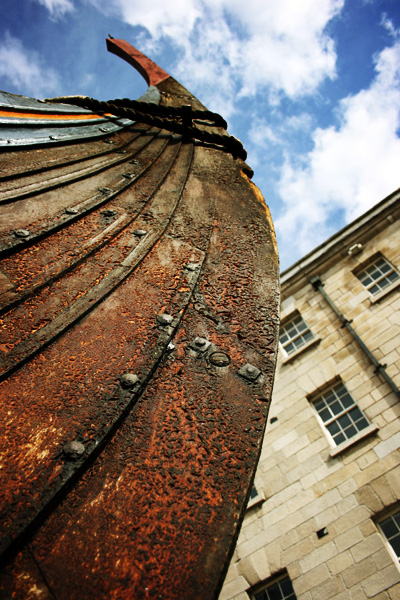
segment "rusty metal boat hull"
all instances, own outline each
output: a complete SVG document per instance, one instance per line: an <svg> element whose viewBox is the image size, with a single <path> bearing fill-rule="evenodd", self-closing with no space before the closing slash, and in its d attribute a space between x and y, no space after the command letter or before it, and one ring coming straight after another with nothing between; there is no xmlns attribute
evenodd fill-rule
<svg viewBox="0 0 400 600"><path fill-rule="evenodd" d="M271 394L276 357L279 296L277 251L272 223L261 194L248 178L248 165L222 148L137 121L56 103L51 105L2 93L1 102L0 252L1 368L1 548L0 597L28 599L196 599L217 598L240 528L261 447ZM144 101L179 107L186 103L197 109L205 108L183 86L123 41L110 41L111 49L141 69L151 87Z"/></svg>

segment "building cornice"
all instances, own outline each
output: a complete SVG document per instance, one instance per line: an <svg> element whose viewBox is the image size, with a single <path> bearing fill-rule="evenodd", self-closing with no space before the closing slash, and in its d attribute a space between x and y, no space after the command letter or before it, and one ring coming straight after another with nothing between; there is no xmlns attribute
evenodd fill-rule
<svg viewBox="0 0 400 600"><path fill-rule="evenodd" d="M389 226L400 217L400 188L399 188L365 213L340 230L287 269L281 273L281 285L283 297L287 296L289 291L293 292L303 285L314 275L322 273L338 261L348 257L348 251L353 245L358 244L366 245L372 237L371 233L373 229L374 235Z"/></svg>

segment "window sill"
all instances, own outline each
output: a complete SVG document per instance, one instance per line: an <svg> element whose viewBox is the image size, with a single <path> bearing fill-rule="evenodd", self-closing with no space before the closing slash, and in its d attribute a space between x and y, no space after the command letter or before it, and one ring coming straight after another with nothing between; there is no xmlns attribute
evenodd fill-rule
<svg viewBox="0 0 400 600"><path fill-rule="evenodd" d="M246 510L250 510L249 509L261 504L262 503L265 501L265 497L263 495L259 495L255 497L248 502Z"/></svg>
<svg viewBox="0 0 400 600"><path fill-rule="evenodd" d="M304 352L317 345L321 342L321 338L314 338L300 348L295 352L289 355L287 355L283 358L282 363L283 365L287 364L298 357L300 355Z"/></svg>
<svg viewBox="0 0 400 600"><path fill-rule="evenodd" d="M378 426L374 424L370 425L348 440L337 446L330 451L330 456L335 457L345 451L350 447L356 444L361 440L374 434L379 430Z"/></svg>
<svg viewBox="0 0 400 600"><path fill-rule="evenodd" d="M389 294L400 286L400 279L398 279L391 285L383 290L379 293L375 295L370 297L370 304L374 304L382 300L385 296Z"/></svg>

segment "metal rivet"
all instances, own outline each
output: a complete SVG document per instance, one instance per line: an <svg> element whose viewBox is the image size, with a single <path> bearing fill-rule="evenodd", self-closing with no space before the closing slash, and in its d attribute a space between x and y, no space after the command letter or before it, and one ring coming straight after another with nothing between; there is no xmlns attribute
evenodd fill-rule
<svg viewBox="0 0 400 600"><path fill-rule="evenodd" d="M247 379L251 381L253 381L257 379L261 372L258 368L254 366L249 363L247 363L247 364L243 366L238 370L238 374Z"/></svg>
<svg viewBox="0 0 400 600"><path fill-rule="evenodd" d="M78 209L71 207L67 207L69 208L65 208L65 213L70 214L78 214Z"/></svg>
<svg viewBox="0 0 400 600"><path fill-rule="evenodd" d="M223 367L228 366L231 362L229 355L223 352L215 352L210 355L209 359L212 364L219 367Z"/></svg>
<svg viewBox="0 0 400 600"><path fill-rule="evenodd" d="M80 442L76 440L72 440L74 441L69 442L64 445L63 450L64 454L69 458L73 459L77 459L84 454L85 450L85 446Z"/></svg>
<svg viewBox="0 0 400 600"><path fill-rule="evenodd" d="M134 387L139 381L139 379L137 375L130 373L124 373L120 378L120 383L123 388L128 389Z"/></svg>
<svg viewBox="0 0 400 600"><path fill-rule="evenodd" d="M201 337L197 337L193 342L191 345L193 349L194 349L200 352L204 352L207 350L211 343L205 338Z"/></svg>
<svg viewBox="0 0 400 600"><path fill-rule="evenodd" d="M134 230L133 234L138 237L142 237L148 234L146 230L139 229L135 229L137 230Z"/></svg>
<svg viewBox="0 0 400 600"><path fill-rule="evenodd" d="M162 314L157 315L157 320L159 324L164 325L169 325L173 320L173 316L170 315L166 313L162 313Z"/></svg>
<svg viewBox="0 0 400 600"><path fill-rule="evenodd" d="M106 210L102 210L101 213L104 217L112 217L116 215L117 214L115 210L109 209L104 209Z"/></svg>
<svg viewBox="0 0 400 600"><path fill-rule="evenodd" d="M14 231L15 236L19 238L25 238L29 236L30 234L29 230L19 229Z"/></svg>

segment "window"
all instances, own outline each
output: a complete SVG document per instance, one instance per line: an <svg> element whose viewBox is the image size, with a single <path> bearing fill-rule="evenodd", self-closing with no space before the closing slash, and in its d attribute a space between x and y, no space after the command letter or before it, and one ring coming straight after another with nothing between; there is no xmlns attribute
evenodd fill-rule
<svg viewBox="0 0 400 600"><path fill-rule="evenodd" d="M391 264L382 256L378 256L374 261L361 271L358 271L356 274L359 279L372 295L379 294L397 280L399 279L399 274Z"/></svg>
<svg viewBox="0 0 400 600"><path fill-rule="evenodd" d="M339 382L334 385L325 391L315 399L313 401L314 406L324 425L333 439L337 446L354 436L363 429L370 425L367 419L355 403L343 383Z"/></svg>
<svg viewBox="0 0 400 600"><path fill-rule="evenodd" d="M299 313L296 316L282 325L279 338L282 346L286 353L289 355L295 352L303 346L313 339L313 334Z"/></svg>
<svg viewBox="0 0 400 600"><path fill-rule="evenodd" d="M255 486L254 483L251 489L249 500L247 506L248 510L249 509L259 504L265 500L265 497L263 491L259 492Z"/></svg>
<svg viewBox="0 0 400 600"><path fill-rule="evenodd" d="M296 600L296 596L294 592L290 578L286 575L267 584L260 588L251 595L251 600Z"/></svg>
<svg viewBox="0 0 400 600"><path fill-rule="evenodd" d="M253 485L250 494L250 500L254 499L255 498L259 495L257 490L255 486L256 485Z"/></svg>
<svg viewBox="0 0 400 600"><path fill-rule="evenodd" d="M396 559L397 562L400 562L400 509L397 508L397 512L395 512L389 516L386 516L378 523L381 530L390 546L390 550Z"/></svg>

